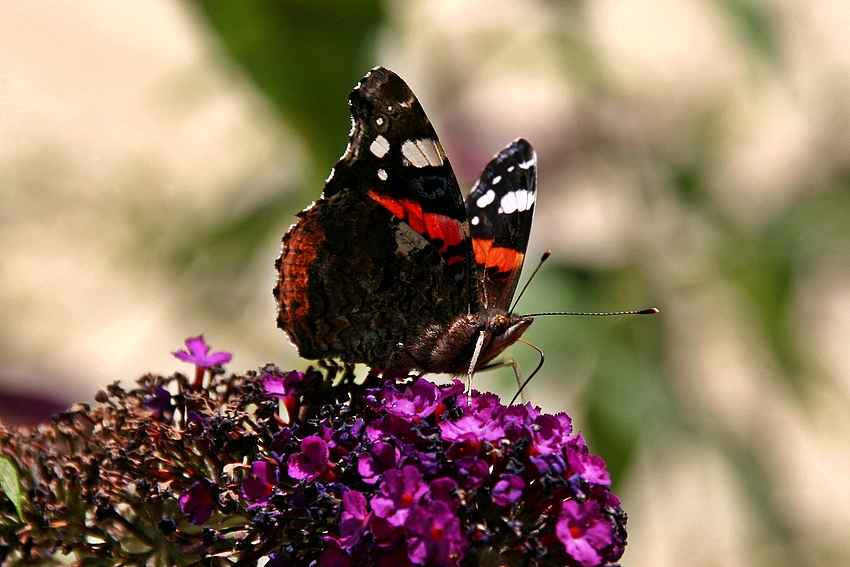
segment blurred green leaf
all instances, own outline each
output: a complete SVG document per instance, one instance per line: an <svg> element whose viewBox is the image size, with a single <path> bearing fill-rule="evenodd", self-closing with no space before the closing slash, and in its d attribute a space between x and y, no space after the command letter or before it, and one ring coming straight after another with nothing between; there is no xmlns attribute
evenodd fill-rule
<svg viewBox="0 0 850 567"><path fill-rule="evenodd" d="M23 494L21 488L18 470L13 461L5 456L0 456L0 486L7 497L14 505L20 519L24 522L23 507Z"/></svg>
<svg viewBox="0 0 850 567"><path fill-rule="evenodd" d="M732 18L745 42L758 54L770 63L777 63L781 55L779 34L776 18L766 3L747 0L718 0L719 6Z"/></svg>
<svg viewBox="0 0 850 567"><path fill-rule="evenodd" d="M628 469L640 440L654 436L659 430L673 430L674 398L665 389L660 376L660 371L652 356L635 351L633 344L619 333L609 331L609 339L605 341L599 367L593 376L584 396L587 414L587 435L590 445L606 459L608 469L615 481L622 479Z"/></svg>
<svg viewBox="0 0 850 567"><path fill-rule="evenodd" d="M374 0L242 0L236 2L221 0L196 0L220 38L230 56L249 73L257 85L277 107L287 122L295 127L304 138L315 161L314 176L325 177L345 147L350 121L346 102L348 93L371 65L374 37L383 19L380 1Z"/></svg>
<svg viewBox="0 0 850 567"><path fill-rule="evenodd" d="M727 241L721 249L719 261L722 275L737 286L753 309L760 325L762 334L771 344L773 351L785 369L783 376L800 392L803 388L803 381L808 378L802 372L804 354L796 348L797 334L791 311L801 275L809 272L813 266L820 264L835 264L847 261L850 245L850 192L845 184L839 183L828 190L799 200L795 206L757 233L727 231Z"/></svg>

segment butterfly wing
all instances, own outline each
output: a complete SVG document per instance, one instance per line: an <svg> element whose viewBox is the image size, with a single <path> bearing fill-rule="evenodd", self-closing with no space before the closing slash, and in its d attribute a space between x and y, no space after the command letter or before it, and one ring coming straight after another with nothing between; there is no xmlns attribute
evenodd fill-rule
<svg viewBox="0 0 850 567"><path fill-rule="evenodd" d="M345 153L334 168L326 184L323 195L326 199L346 190L363 192L413 228L438 250L448 266L448 274L456 283L467 304L476 303L476 288L470 285L469 275L473 267L471 243L464 202L454 173L435 131L417 98L403 80L390 70L378 67L368 73L350 94L349 103L352 114L352 127L349 143Z"/></svg>
<svg viewBox="0 0 850 567"><path fill-rule="evenodd" d="M372 199L356 192L346 191L327 199L322 199L301 213L299 220L284 237L281 255L277 262L279 277L274 293L278 303L278 326L286 332L303 357L309 359L337 358L347 362L361 362L378 369L408 368L412 366L397 345L414 343L430 323L454 318L454 312L461 308L454 283L445 275L445 263L439 252L409 226Z"/></svg>
<svg viewBox="0 0 850 567"><path fill-rule="evenodd" d="M274 292L278 305L278 326L285 330L303 357L310 359L339 358L348 362L364 362L375 368L408 368L415 365L398 345L418 341L430 324L446 324L470 309L477 309L477 281L469 275L475 270L466 212L456 179L433 128L411 89L396 75L387 69L375 68L363 78L348 98L353 121L348 147L327 180L322 198L302 212L283 240L283 249L277 263L279 278Z"/></svg>
<svg viewBox="0 0 850 567"><path fill-rule="evenodd" d="M485 307L497 307L508 311L519 280L530 233L536 195L536 155L529 142L520 138L512 143L494 157L485 168L480 178L473 187L465 203L470 226L475 261L479 278L482 283L482 301Z"/></svg>

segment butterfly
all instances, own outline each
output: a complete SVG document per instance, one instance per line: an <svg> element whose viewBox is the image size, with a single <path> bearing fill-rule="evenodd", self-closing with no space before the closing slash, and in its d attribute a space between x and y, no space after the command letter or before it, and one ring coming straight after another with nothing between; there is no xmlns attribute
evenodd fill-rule
<svg viewBox="0 0 850 567"><path fill-rule="evenodd" d="M328 178L321 198L302 211L283 239L282 250L276 264L279 277L273 293L278 305L277 322L304 358L364 363L375 369L472 375L519 339L534 321L511 310L530 234L536 194L536 154L528 141L517 139L490 160L465 201L441 142L414 93L396 73L378 66L365 75L349 95L352 124L348 146Z"/></svg>

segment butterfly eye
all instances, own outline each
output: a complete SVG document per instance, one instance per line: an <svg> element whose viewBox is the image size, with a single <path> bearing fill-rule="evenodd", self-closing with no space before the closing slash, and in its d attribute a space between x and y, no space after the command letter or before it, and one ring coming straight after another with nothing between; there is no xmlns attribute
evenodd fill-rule
<svg viewBox="0 0 850 567"><path fill-rule="evenodd" d="M509 328L510 324L509 318L503 314L499 314L494 316L491 322L490 327L491 332L496 335L500 335L504 333Z"/></svg>

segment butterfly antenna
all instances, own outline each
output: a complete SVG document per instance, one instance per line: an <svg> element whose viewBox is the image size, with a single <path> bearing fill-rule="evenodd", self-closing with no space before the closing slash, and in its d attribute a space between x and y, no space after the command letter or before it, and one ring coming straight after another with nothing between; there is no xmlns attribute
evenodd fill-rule
<svg viewBox="0 0 850 567"><path fill-rule="evenodd" d="M524 315L526 317L533 317L557 315L582 316L608 316L631 315L648 315L660 313L658 309L653 307L647 309L632 311L602 312L553 312L535 313Z"/></svg>
<svg viewBox="0 0 850 567"><path fill-rule="evenodd" d="M540 269L544 263L552 254L551 250L546 250L542 256L538 264L516 298L510 310L511 313L513 313L515 308L531 282Z"/></svg>
<svg viewBox="0 0 850 567"><path fill-rule="evenodd" d="M539 362L535 369L522 383L508 405L512 405L522 393L527 385L539 371L544 364L545 356L544 352L538 347L520 338L517 342L521 342L536 350L539 355Z"/></svg>

